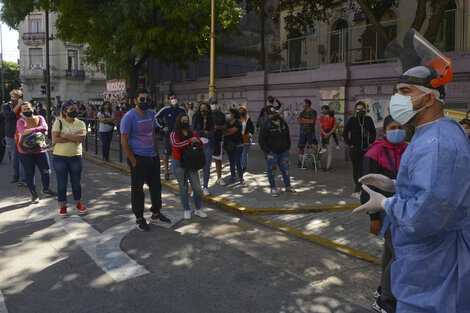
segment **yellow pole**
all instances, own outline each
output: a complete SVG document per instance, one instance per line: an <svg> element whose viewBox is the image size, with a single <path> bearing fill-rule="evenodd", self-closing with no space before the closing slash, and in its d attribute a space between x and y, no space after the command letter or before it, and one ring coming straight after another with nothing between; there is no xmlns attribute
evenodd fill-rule
<svg viewBox="0 0 470 313"><path fill-rule="evenodd" d="M215 76L215 36L215 0L211 0L211 23L210 44L210 72L209 93L209 98L214 97L215 97L216 93Z"/></svg>

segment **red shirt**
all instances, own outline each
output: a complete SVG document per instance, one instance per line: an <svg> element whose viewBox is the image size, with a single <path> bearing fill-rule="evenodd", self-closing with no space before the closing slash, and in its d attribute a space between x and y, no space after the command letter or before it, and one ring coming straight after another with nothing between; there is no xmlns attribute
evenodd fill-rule
<svg viewBox="0 0 470 313"><path fill-rule="evenodd" d="M336 121L335 117L331 117L327 116L329 117L324 117L323 122L323 129L329 129L333 128L336 123Z"/></svg>
<svg viewBox="0 0 470 313"><path fill-rule="evenodd" d="M181 140L178 135L174 130L170 135L170 142L172 146L172 158L175 160L181 160L181 151L188 146L192 144L191 140L187 139L182 141ZM196 137L199 138L196 132L193 131L192 136L192 137ZM205 146L203 144L200 140L199 144L203 147Z"/></svg>

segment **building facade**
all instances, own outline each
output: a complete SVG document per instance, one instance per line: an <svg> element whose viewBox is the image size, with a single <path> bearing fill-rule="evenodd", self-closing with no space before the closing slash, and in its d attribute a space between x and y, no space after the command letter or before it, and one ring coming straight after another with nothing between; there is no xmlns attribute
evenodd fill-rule
<svg viewBox="0 0 470 313"><path fill-rule="evenodd" d="M295 150L298 133L297 117L302 109L303 100L307 98L312 101L312 107L319 112L321 105L328 105L335 110L338 121L341 127L353 113L354 105L359 99L367 103L369 115L373 118L377 128L381 128L383 119L388 113L388 101L394 93L395 83L400 74L385 54L386 43L374 32L367 37L363 37L367 30L374 30L366 23L364 14L353 9L354 1L337 1L338 5L332 16L331 23L319 23L315 30L306 30L306 36L289 40L281 22L280 29L280 40L275 42L267 42L267 62L266 71L253 70L231 75L219 76L216 80L217 94L223 109L240 105L246 105L250 115L256 119L268 95L278 97L283 104L282 114L290 126L292 137L292 149ZM445 13L434 44L448 56L452 58L454 73L453 82L447 85L446 108L449 114L463 115L470 107L470 5L465 0L457 0ZM185 102L192 102L207 99L208 76L200 77L195 80L184 80L184 75L172 80L161 79L156 85L162 94L173 91ZM417 1L400 1L400 6L392 9L385 15L381 22L384 29L392 38L410 27L415 14ZM339 159L347 158L347 150L346 147L334 152ZM240 64L251 63L250 59L246 57ZM426 30L427 20L420 31ZM218 58L218 64L224 62Z"/></svg>
<svg viewBox="0 0 470 313"><path fill-rule="evenodd" d="M84 48L83 45L79 45L53 38L50 42L50 62L51 100L53 105L71 99L84 104L92 103L102 99L102 94L106 89L106 77L104 64L97 67L85 64L81 59ZM27 16L25 20L19 24L20 75L25 100L34 100L40 103L46 104L45 85L46 46L45 23L45 13L41 11L35 11ZM56 33L55 24L57 13L49 13L49 33L51 38Z"/></svg>

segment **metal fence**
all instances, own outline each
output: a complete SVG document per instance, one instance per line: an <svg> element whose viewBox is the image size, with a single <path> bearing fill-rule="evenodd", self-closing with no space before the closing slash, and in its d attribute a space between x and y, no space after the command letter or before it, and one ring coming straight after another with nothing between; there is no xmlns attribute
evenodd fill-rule
<svg viewBox="0 0 470 313"><path fill-rule="evenodd" d="M266 71L273 72L298 71L317 68L322 64L337 63L347 63L351 65L374 64L391 61L385 57L386 41L378 34L372 24L351 27L280 41L266 43L265 48ZM442 51L461 51L469 49L467 45L467 32L468 24L466 12L462 9L446 10L434 44ZM217 77L244 75L248 72L261 70L261 49L259 44L228 51L218 56L217 63ZM380 23L389 38L394 38L411 26L414 16L390 20Z"/></svg>

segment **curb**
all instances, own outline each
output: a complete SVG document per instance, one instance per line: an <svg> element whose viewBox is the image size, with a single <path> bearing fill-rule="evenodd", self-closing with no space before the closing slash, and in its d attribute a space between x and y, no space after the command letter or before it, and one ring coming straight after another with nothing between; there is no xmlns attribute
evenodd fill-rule
<svg viewBox="0 0 470 313"><path fill-rule="evenodd" d="M249 208L232 201L224 199L218 196L212 195L206 196L202 195L202 200L207 203L223 210L237 215L242 216L270 227L314 242L324 246L329 247L338 251L377 264L381 264L381 259L375 257L365 252L339 244L326 238L309 233L292 227L257 216L257 214L265 213L269 214L278 213L293 213L329 210L352 210L360 205L354 204L343 205L321 206L312 206L289 208ZM162 186L179 193L178 184L161 179ZM129 167L112 162L108 162L103 164L125 172L130 173ZM101 162L100 158L84 152L84 156L95 161Z"/></svg>

